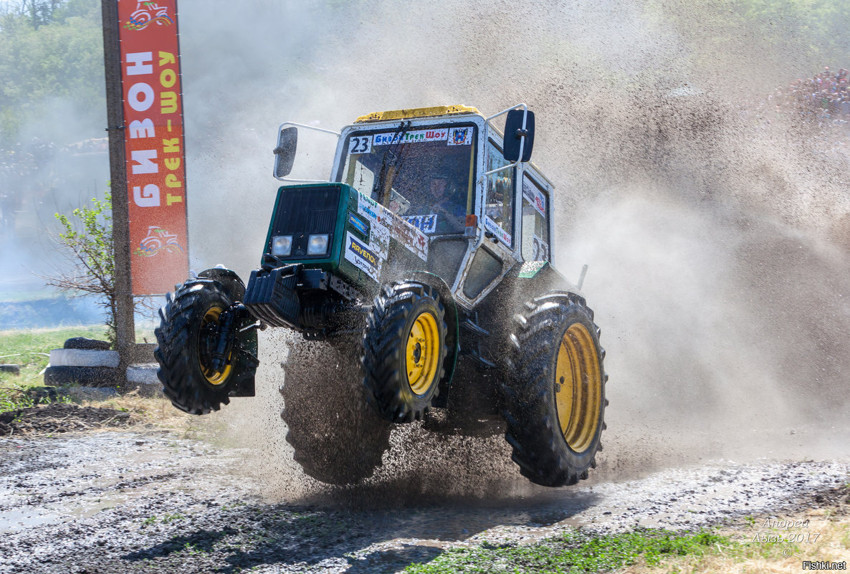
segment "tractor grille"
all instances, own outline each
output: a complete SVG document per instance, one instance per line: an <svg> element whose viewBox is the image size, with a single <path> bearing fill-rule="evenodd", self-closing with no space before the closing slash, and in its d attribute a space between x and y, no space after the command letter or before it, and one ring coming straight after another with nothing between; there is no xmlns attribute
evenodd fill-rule
<svg viewBox="0 0 850 574"><path fill-rule="evenodd" d="M289 260L298 260L308 258L323 258L327 255L307 256L307 243L310 234L329 234L328 246L333 245L334 239L333 235L338 211L340 187L308 187L303 188L284 189L272 226L272 236L291 235L293 239L291 255L280 259ZM265 246L268 254L271 250L271 244Z"/></svg>

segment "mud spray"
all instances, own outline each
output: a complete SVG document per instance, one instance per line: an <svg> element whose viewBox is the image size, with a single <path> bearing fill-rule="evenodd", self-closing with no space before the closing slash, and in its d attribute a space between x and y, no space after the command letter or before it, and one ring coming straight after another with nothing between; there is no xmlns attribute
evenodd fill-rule
<svg viewBox="0 0 850 574"><path fill-rule="evenodd" d="M257 2L232 15L231 3L220 1L181 6L190 177L194 198L189 203L195 269L224 262L244 275L256 265L276 187L270 174L276 125L287 119L336 129L367 111L463 102L489 113L523 100L538 114L535 160L556 185L556 266L574 280L585 262L591 267L583 288L602 328L611 403L597 481L711 457L830 456L847 451L836 435L846 434L850 328L850 204L846 134L825 130L773 112L767 98L776 88L820 71L822 65L842 66L809 49L818 39L796 32L791 21L754 22L728 34L727 3L690 3L540 2L518 7L515 1L404 3L375 1L313 3ZM439 437L414 428L394 433L392 452L369 485L355 489L328 489L306 478L292 461L279 418L284 336L267 332L262 337L258 398L234 403L218 416L234 429L233 439L247 448L246 469L266 483L271 497L416 503L444 496L501 503L538 492L515 472L502 437L471 439ZM331 153L316 160L319 178L327 176ZM788 27L783 46L772 40L775 26Z"/></svg>

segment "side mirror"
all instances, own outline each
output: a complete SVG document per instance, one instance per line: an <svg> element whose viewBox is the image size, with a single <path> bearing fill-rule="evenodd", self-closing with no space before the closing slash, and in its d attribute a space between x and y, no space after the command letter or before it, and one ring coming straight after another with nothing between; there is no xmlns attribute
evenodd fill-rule
<svg viewBox="0 0 850 574"><path fill-rule="evenodd" d="M504 134L504 150L503 155L506 161L511 162L516 162L519 158L521 142L524 140L521 162L526 162L530 160L533 146L534 136L534 112L517 109L513 109L507 112ZM523 121L525 115L525 127L523 130Z"/></svg>
<svg viewBox="0 0 850 574"><path fill-rule="evenodd" d="M281 178L290 174L294 162L297 145L297 127L288 127L280 130L277 147L272 151L275 155L274 176L277 178Z"/></svg>

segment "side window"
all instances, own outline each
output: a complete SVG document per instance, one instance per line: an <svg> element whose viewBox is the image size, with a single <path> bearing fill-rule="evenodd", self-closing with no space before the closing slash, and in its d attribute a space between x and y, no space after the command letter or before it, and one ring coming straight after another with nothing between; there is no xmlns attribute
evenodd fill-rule
<svg viewBox="0 0 850 574"><path fill-rule="evenodd" d="M508 247L513 247L513 201L514 177L515 169L507 169L488 175L484 211L484 223L487 230L493 233ZM488 140L487 151L486 171L490 171L510 164L503 156L501 151L492 142Z"/></svg>
<svg viewBox="0 0 850 574"><path fill-rule="evenodd" d="M524 261L550 260L548 224L549 199L547 193L525 174L522 180L522 244L521 253Z"/></svg>

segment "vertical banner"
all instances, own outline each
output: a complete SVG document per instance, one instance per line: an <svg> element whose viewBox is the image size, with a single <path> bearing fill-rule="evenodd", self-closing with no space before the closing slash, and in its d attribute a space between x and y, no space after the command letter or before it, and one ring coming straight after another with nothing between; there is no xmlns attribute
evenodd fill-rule
<svg viewBox="0 0 850 574"><path fill-rule="evenodd" d="M121 62L129 221L130 261L133 295L163 294L185 280L188 274L188 247L182 99L176 0L139 1L133 0L117 0L121 50Z"/></svg>

